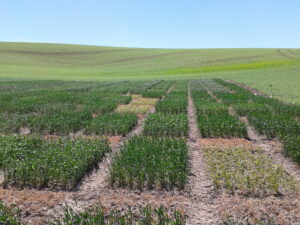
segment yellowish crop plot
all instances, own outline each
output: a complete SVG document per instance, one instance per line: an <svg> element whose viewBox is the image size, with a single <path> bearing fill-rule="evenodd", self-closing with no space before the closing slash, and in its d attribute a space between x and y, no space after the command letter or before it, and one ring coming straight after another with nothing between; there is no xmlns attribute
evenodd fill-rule
<svg viewBox="0 0 300 225"><path fill-rule="evenodd" d="M151 107L155 105L158 100L157 98L144 98L140 95L131 95L132 99L132 101L128 104L127 105L125 104L118 105L117 109L116 107L116 112L121 113L133 113L137 115L143 115L147 113L151 108Z"/></svg>
<svg viewBox="0 0 300 225"><path fill-rule="evenodd" d="M213 146L204 148L204 153L207 159L209 170L216 188L223 189L232 193L238 193L243 195L260 196L297 194L299 190L297 183L290 175L286 173L283 167L274 163L271 159L266 156L262 150L255 146L247 147L238 146L236 147L217 147Z"/></svg>

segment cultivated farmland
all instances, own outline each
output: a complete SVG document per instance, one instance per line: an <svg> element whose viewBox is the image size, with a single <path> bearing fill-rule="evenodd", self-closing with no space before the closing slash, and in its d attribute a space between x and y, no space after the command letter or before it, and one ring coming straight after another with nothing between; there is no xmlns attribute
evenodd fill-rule
<svg viewBox="0 0 300 225"><path fill-rule="evenodd" d="M182 224L300 224L299 212L300 208L300 106L275 99L233 82L220 79L194 79L190 80L162 80L97 82L67 81L2 81L0 87L0 223L11 224Z"/></svg>

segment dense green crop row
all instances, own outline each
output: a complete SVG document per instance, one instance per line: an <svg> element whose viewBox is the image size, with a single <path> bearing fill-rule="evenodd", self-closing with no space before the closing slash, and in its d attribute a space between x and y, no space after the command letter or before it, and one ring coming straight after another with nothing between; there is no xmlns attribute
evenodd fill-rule
<svg viewBox="0 0 300 225"><path fill-rule="evenodd" d="M208 84L214 87L214 91L215 90L221 91L221 88L213 82L208 81L210 80L205 80L205 82L199 81L191 81L190 85L192 93L191 93L196 111L199 129L202 137L207 138L220 138L218 137L226 138L239 137L246 138L247 134L245 125L236 118L230 115L228 111L228 107L224 104L218 103L216 101L206 90L203 86Z"/></svg>
<svg viewBox="0 0 300 225"><path fill-rule="evenodd" d="M115 113L111 113L109 114L104 114L97 117L91 120L87 123L85 127L84 133L88 134L105 135L122 135L124 136L136 125L137 121L137 116L131 113L121 113L123 114Z"/></svg>
<svg viewBox="0 0 300 225"><path fill-rule="evenodd" d="M300 164L300 136L299 134L297 135L291 135L283 137L282 140L284 145L285 153L289 156L299 164Z"/></svg>
<svg viewBox="0 0 300 225"><path fill-rule="evenodd" d="M186 114L187 112L187 83L186 81L182 81L176 83L173 89L163 100L158 102L156 105L156 112L166 113L173 114Z"/></svg>
<svg viewBox="0 0 300 225"><path fill-rule="evenodd" d="M136 84L132 86L130 90L130 94L141 94L151 88L157 85L161 82L163 81L159 80L153 80L151 81L146 81L135 83Z"/></svg>
<svg viewBox="0 0 300 225"><path fill-rule="evenodd" d="M197 92L201 93L200 92L202 93L207 92L207 91L203 85L202 81L199 79L195 80L191 80L189 83L190 91L193 93L199 93Z"/></svg>
<svg viewBox="0 0 300 225"><path fill-rule="evenodd" d="M207 103L207 104L197 107L197 114L199 127L202 137L209 138L220 138L218 137L227 138L233 138L231 137L240 138L246 138L247 134L245 125L236 118L230 115L229 115L227 106L217 103Z"/></svg>
<svg viewBox="0 0 300 225"><path fill-rule="evenodd" d="M155 113L149 115L145 122L144 129L144 135L156 137L157 136L162 136L181 137L187 137L188 135L188 119L186 115L184 114L171 114Z"/></svg>
<svg viewBox="0 0 300 225"><path fill-rule="evenodd" d="M119 154L115 156L115 157L110 170L110 184L113 186L135 188L141 189L145 188L164 189L175 189L173 188L183 189L187 181L188 165L188 153L187 146L184 140L180 139L160 138L137 136L130 139L125 145Z"/></svg>
<svg viewBox="0 0 300 225"><path fill-rule="evenodd" d="M202 84L207 87L210 91L215 92L228 92L228 90L222 85L221 85L213 80L211 79L201 79Z"/></svg>
<svg viewBox="0 0 300 225"><path fill-rule="evenodd" d="M150 88L144 92L142 92L142 96L146 98L162 98L162 96L166 94L167 90L171 87L172 84L174 84L174 81L163 81L158 84Z"/></svg>
<svg viewBox="0 0 300 225"><path fill-rule="evenodd" d="M120 104L127 104L132 100L131 96L122 96L114 94L99 93L94 91L86 93L71 93L63 91L48 92L44 91L42 92L33 93L23 97L19 95L13 96L2 96L2 99L0 113L0 132L7 134L20 132L21 128L29 128L31 133L54 134L60 134L64 135L84 129L86 124L92 119L94 115L104 115L111 112Z"/></svg>
<svg viewBox="0 0 300 225"><path fill-rule="evenodd" d="M261 134L265 134L269 139L272 139L277 137L281 138L282 137L296 134L300 134L300 124L293 120L287 115L283 114L271 114L253 113L249 113L248 116L249 121Z"/></svg>
<svg viewBox="0 0 300 225"><path fill-rule="evenodd" d="M110 149L106 139L98 140L72 140L65 138L60 138L56 140L47 141L38 136L4 136L0 138L0 168L4 173L4 181L5 185L11 185L21 187L34 187L41 188L45 187L69 189L73 189L88 171L92 170Z"/></svg>

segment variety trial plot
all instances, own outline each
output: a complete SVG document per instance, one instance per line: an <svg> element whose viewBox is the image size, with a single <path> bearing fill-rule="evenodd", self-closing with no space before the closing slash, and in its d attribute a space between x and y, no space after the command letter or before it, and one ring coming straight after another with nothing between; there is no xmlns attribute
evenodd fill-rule
<svg viewBox="0 0 300 225"><path fill-rule="evenodd" d="M185 191L189 180L191 166L190 161L191 155L187 144L189 133L188 96L191 96L197 119L197 126L203 140L216 140L223 138L230 140L235 138L250 139L247 130L248 124L269 140L278 140L283 143L284 153L296 162L300 164L300 106L284 103L276 99L253 94L249 91L234 84L218 79L168 81L154 80L150 81L94 82L46 82L24 81L15 82L15 87L9 82L0 85L0 171L4 173L3 187L30 188L60 190L76 190L82 179L100 163L109 154L113 155L108 170L108 188L124 188L131 190ZM254 145L244 146L219 146L210 145L198 147L205 157L208 171L217 191L232 195L257 198L285 196L296 196L299 191L299 185L291 175L287 174L283 167L268 158L263 150ZM71 210L69 215L83 222L85 218L105 220L102 209L98 208L83 214L77 214ZM112 154L109 138L113 136L122 136L125 142L116 153ZM142 125L142 130L138 135L130 134L142 120L146 121ZM0 212L14 219L10 212L0 204ZM175 214L176 225L185 223L180 214ZM167 216L163 217L158 216L156 221L171 220ZM121 217L116 217L119 222Z"/></svg>

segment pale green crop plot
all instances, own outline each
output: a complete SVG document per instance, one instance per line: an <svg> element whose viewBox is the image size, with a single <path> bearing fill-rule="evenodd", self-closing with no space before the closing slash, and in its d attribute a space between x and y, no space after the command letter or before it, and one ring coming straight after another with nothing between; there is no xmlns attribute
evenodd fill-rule
<svg viewBox="0 0 300 225"><path fill-rule="evenodd" d="M131 80L176 79L207 78L219 78L232 79L249 85L252 87L257 88L273 96L289 102L300 103L300 49L151 49L106 47L74 45L48 44L16 43L8 43L2 42L0 45L0 78L5 79L33 79L56 80Z"/></svg>

